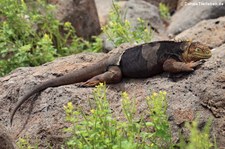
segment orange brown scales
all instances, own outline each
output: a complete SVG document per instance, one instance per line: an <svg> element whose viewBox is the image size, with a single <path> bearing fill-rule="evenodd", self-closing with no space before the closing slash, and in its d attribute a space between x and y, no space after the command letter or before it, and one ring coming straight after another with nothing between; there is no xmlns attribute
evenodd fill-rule
<svg viewBox="0 0 225 149"><path fill-rule="evenodd" d="M184 72L188 72L193 71L196 66L202 64L201 59L207 59L211 57L211 53L210 49L206 46L198 42L183 41L179 42L171 41L157 41L155 42L147 43L129 48L119 48L114 50L106 57L98 62L91 65L69 73L63 76L51 79L36 86L19 99L15 107L11 113L10 120L11 125L12 123L13 117L20 106L33 95L42 91L50 87L56 87L71 84L85 82L80 84L87 87L90 86L94 86L102 82L109 83L116 83L120 82L123 77L140 78L144 78L153 76L161 73L165 71L173 73Z"/></svg>

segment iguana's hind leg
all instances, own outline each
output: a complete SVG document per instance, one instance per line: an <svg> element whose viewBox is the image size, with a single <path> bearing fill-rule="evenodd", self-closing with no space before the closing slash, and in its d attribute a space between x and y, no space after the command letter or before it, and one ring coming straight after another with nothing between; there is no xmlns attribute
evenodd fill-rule
<svg viewBox="0 0 225 149"><path fill-rule="evenodd" d="M122 73L119 67L117 66L110 66L108 70L107 72L106 70L106 72L96 76L88 80L80 85L80 86L87 87L95 86L99 84L100 83L104 83L104 82L108 84L113 83L117 83L121 81L122 77Z"/></svg>

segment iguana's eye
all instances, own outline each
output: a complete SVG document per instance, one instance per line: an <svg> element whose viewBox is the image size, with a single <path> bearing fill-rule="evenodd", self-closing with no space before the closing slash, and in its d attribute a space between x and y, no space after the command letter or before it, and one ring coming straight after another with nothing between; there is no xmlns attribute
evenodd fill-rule
<svg viewBox="0 0 225 149"><path fill-rule="evenodd" d="M200 48L196 48L195 51L195 52L199 52L201 49Z"/></svg>

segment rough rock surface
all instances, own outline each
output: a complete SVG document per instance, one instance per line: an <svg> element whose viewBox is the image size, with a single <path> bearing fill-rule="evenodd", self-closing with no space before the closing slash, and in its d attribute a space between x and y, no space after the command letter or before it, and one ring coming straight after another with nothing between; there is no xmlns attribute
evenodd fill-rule
<svg viewBox="0 0 225 149"><path fill-rule="evenodd" d="M184 31L176 36L175 39L187 39L195 41L200 41L205 44L209 46L214 48L219 46L225 43L225 17L221 17L217 19L205 20L204 20L200 22L194 26Z"/></svg>
<svg viewBox="0 0 225 149"><path fill-rule="evenodd" d="M112 7L112 1L110 0L95 0L97 10L99 18L99 19L101 26L106 24L108 15ZM104 3L104 5L101 4Z"/></svg>
<svg viewBox="0 0 225 149"><path fill-rule="evenodd" d="M100 53L96 54L87 54L80 54L58 59L53 62L48 63L42 66L30 68L20 68L5 77L0 78L0 122L6 126L11 129L12 135L15 140L19 137L27 136L33 138L30 140L35 140L39 139L39 148L44 148L50 144L55 148L59 148L63 141L68 135L63 133L63 129L69 125L64 122L65 114L62 107L70 101L75 105L82 106L85 111L89 111L87 98L92 99L92 94L93 88L80 88L75 84L53 88L49 88L42 92L37 96L35 101L33 100L26 102L16 114L14 118L13 126L10 128L9 123L9 116L12 109L15 105L19 97L39 83L54 77L62 75L72 70L80 68L102 58L105 54ZM198 114L201 125L212 116L213 122L211 133L216 136L218 146L222 147L225 146L225 93L225 86L223 78L225 71L225 53L224 51L225 45L222 46L214 50L213 57L208 60L198 69L192 73L174 77L168 77L169 75L165 73L146 79L132 79L124 78L121 83L113 85L108 85L108 97L114 115L119 118L123 117L121 107L121 100L120 96L122 91L127 91L130 97L135 97L137 101L138 114L147 108L144 99L150 92L162 90L167 91L168 95L168 114L172 127L173 139L176 143L179 137L178 130L183 129L183 122L193 120Z"/></svg>
<svg viewBox="0 0 225 149"><path fill-rule="evenodd" d="M195 5L188 5L187 5L183 7L172 16L171 23L168 28L168 33L171 34L177 34L193 26L199 22L205 19L211 19L219 17L225 15L225 0L213 0L215 1L207 0L193 0L190 2ZM202 2L215 3L220 4L218 3L223 3L223 5L196 5L194 4L200 4L197 2Z"/></svg>
<svg viewBox="0 0 225 149"><path fill-rule="evenodd" d="M15 142L10 135L10 134L7 129L6 127L1 124L0 125L0 149L17 149L16 144L15 146Z"/></svg>

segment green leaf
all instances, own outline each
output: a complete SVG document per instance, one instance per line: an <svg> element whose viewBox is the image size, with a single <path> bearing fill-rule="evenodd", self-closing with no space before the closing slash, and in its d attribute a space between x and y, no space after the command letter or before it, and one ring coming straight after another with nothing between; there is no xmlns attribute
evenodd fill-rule
<svg viewBox="0 0 225 149"><path fill-rule="evenodd" d="M26 45L25 45L19 48L19 51L22 52L29 52L32 47L32 45L30 44Z"/></svg>

